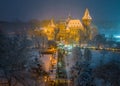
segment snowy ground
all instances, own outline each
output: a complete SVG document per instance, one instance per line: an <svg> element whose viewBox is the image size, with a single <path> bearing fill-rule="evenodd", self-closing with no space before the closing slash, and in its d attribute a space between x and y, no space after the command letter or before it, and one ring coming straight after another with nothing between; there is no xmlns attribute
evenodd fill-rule
<svg viewBox="0 0 120 86"><path fill-rule="evenodd" d="M91 50L92 56L91 63L91 67L93 67L93 68L101 64L101 61L103 63L107 63L112 60L120 62L120 53L117 52L105 51L104 55L105 54L103 57L103 52L99 50ZM74 58L72 57L75 57L71 55L73 54L68 54L65 58L66 66L66 70L69 71L71 67L75 64ZM82 50L82 53L84 53L84 50Z"/></svg>
<svg viewBox="0 0 120 86"><path fill-rule="evenodd" d="M106 63L112 60L118 60L120 63L120 60L117 59L120 58L120 53L108 51L102 52L104 51L96 50L91 50L92 56L91 63L91 67L94 68L101 64L101 62L104 63ZM70 71L72 66L75 65L74 55L73 57L72 53L68 54L67 54L64 59L66 67L65 66L66 69L68 81L70 78ZM52 55L44 55L44 57L43 55L41 59L44 64L45 69L48 73L51 67L51 64L50 57L52 57ZM98 84L100 82L101 84L101 81L97 80ZM84 51L82 48L82 53L84 53ZM71 86L69 83L68 86ZM55 74L56 73L52 74L55 75ZM104 54L106 55L103 55Z"/></svg>
<svg viewBox="0 0 120 86"><path fill-rule="evenodd" d="M53 57L53 54L47 54L42 56L41 59L44 65L43 64L45 71L49 73L49 79L51 80L55 80L56 76L57 63L56 65L55 63L53 68L52 65L52 59L56 59L57 61L57 52Z"/></svg>
<svg viewBox="0 0 120 86"><path fill-rule="evenodd" d="M50 57L51 59L52 55L51 54L47 55L48 54L44 55L41 57L42 62L44 63L44 67L46 72L49 72L51 65Z"/></svg>
<svg viewBox="0 0 120 86"><path fill-rule="evenodd" d="M120 63L120 53L116 52L106 51L104 57L101 51L99 50L92 50L92 56L91 65L93 68L101 64L102 61L103 64L107 63L112 60L117 61L119 61Z"/></svg>

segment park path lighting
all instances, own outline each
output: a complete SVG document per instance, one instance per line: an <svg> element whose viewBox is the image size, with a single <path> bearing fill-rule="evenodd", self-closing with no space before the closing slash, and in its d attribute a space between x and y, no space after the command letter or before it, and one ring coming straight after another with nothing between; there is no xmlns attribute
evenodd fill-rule
<svg viewBox="0 0 120 86"><path fill-rule="evenodd" d="M44 78L45 86L47 86L48 78L48 76L44 76Z"/></svg>
<svg viewBox="0 0 120 86"><path fill-rule="evenodd" d="M44 81L47 82L47 76L44 76Z"/></svg>

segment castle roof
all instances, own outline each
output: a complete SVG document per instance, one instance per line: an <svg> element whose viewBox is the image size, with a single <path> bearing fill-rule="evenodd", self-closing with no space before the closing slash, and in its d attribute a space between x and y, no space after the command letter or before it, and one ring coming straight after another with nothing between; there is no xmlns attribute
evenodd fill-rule
<svg viewBox="0 0 120 86"><path fill-rule="evenodd" d="M80 20L78 19L71 19L68 23L67 27L70 28L74 27L77 28L81 28L82 30L83 26Z"/></svg>

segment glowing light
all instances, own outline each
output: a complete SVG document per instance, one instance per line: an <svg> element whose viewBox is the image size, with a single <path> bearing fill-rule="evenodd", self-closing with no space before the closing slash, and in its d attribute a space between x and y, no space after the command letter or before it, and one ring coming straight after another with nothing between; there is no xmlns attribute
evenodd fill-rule
<svg viewBox="0 0 120 86"><path fill-rule="evenodd" d="M50 60L52 60L52 57L50 57Z"/></svg>
<svg viewBox="0 0 120 86"><path fill-rule="evenodd" d="M120 35L116 36L113 37L117 38L120 38Z"/></svg>
<svg viewBox="0 0 120 86"><path fill-rule="evenodd" d="M53 58L52 63L54 66L57 62L57 60L55 59L54 60Z"/></svg>
<svg viewBox="0 0 120 86"><path fill-rule="evenodd" d="M47 80L47 76L44 76L44 80L46 83Z"/></svg>

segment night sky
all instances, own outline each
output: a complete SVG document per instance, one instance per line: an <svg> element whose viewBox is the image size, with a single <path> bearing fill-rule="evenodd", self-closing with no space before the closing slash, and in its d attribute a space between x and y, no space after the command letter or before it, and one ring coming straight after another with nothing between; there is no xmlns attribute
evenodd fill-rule
<svg viewBox="0 0 120 86"><path fill-rule="evenodd" d="M0 20L7 21L13 21L17 19L24 21L27 21L33 19L38 19L40 20L54 18L56 19L63 18L67 17L69 13L75 18L77 18L81 19L81 18L83 15L86 8L88 8L93 19L97 21L105 20L108 21L120 21L120 0L0 0Z"/></svg>

